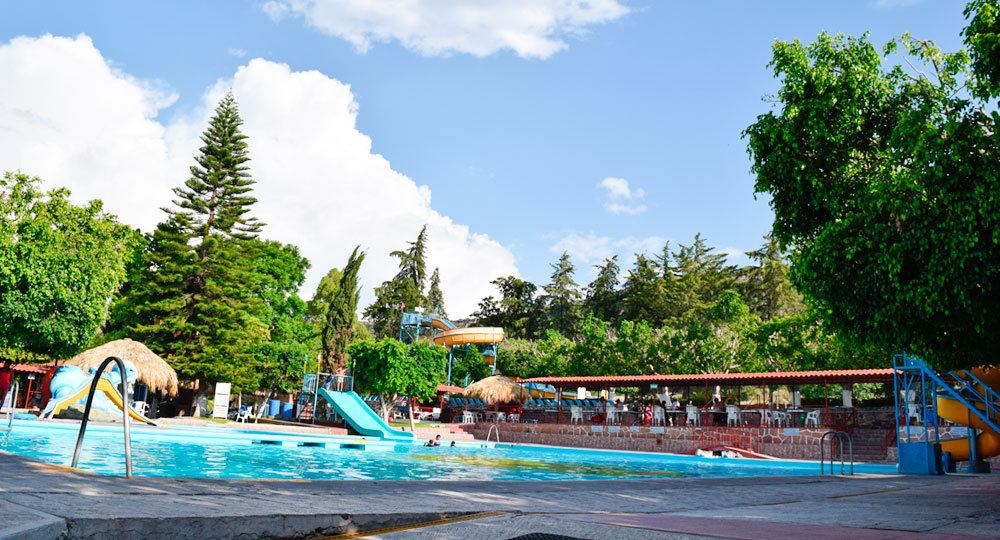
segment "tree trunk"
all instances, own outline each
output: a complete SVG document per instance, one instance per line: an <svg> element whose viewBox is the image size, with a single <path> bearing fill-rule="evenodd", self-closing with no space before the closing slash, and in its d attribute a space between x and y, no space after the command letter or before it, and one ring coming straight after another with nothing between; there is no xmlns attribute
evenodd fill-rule
<svg viewBox="0 0 1000 540"><path fill-rule="evenodd" d="M208 384L200 380L198 382L198 389L195 393L194 397L194 401L192 405L192 417L196 418L200 417L202 412L200 405L201 398L205 398L207 401L208 391Z"/></svg>
<svg viewBox="0 0 1000 540"><path fill-rule="evenodd" d="M268 390L263 399L257 407L256 415L255 413L254 417L254 424L258 423L258 420L267 406L269 400L273 394L273 390ZM315 419L316 410L312 411Z"/></svg>
<svg viewBox="0 0 1000 540"><path fill-rule="evenodd" d="M390 420L390 415L391 411L396 399L395 396L391 399L387 399L387 396L381 394L380 399L380 415L384 421L388 424Z"/></svg>
<svg viewBox="0 0 1000 540"><path fill-rule="evenodd" d="M415 433L415 429L414 412L415 404L414 400L411 396L409 399L409 408L408 406L409 414L409 419L411 431Z"/></svg>

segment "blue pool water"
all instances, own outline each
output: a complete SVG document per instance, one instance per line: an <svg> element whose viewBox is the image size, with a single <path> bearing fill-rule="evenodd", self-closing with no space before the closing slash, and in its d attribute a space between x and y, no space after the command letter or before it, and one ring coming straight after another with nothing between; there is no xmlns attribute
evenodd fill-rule
<svg viewBox="0 0 1000 540"><path fill-rule="evenodd" d="M820 466L813 462L748 460L517 445L462 443L456 447L429 448L418 445L384 443L377 439L261 432L223 428L182 427L146 428L132 426L133 467L135 475L211 478L333 479L384 480L576 480L622 478L717 477L818 474ZM10 435L0 436L0 449L59 465L69 465L80 425L73 423L17 421ZM83 447L79 468L103 474L124 475L123 441L121 427L89 425ZM855 473L895 473L895 466L855 465Z"/></svg>

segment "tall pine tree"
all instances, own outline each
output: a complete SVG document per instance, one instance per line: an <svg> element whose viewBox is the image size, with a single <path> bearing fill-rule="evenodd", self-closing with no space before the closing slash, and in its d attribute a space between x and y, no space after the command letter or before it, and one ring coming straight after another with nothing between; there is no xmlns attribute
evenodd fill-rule
<svg viewBox="0 0 1000 540"><path fill-rule="evenodd" d="M248 368L252 360L247 350L248 345L267 339L269 327L260 317L265 311L261 298L246 288L246 284L255 283L259 245L256 236L263 224L247 214L256 200L251 194L254 181L249 174L246 136L239 131L242 123L233 95L229 92L220 102L201 139L203 143L183 187L175 188L175 208L164 208L168 218L153 233L147 252L148 263L119 316L119 332L141 339L166 357L183 378L207 382L232 381L240 385L240 379L251 377ZM200 394L207 390L207 385L200 385Z"/></svg>
<svg viewBox="0 0 1000 540"><path fill-rule="evenodd" d="M622 294L619 288L619 278L620 268L617 261L619 256L615 255L610 258L606 259L602 265L594 265L598 270L598 274L594 281L588 285L584 302L584 309L598 319L616 324L621 320L623 307L622 302Z"/></svg>
<svg viewBox="0 0 1000 540"><path fill-rule="evenodd" d="M573 279L575 268L568 253L564 252L556 264L551 265L553 271L550 284L544 287L548 322L548 328L555 330L566 336L574 335L577 331L576 325L579 320L579 301L582 295L578 289L578 285Z"/></svg>
<svg viewBox="0 0 1000 540"><path fill-rule="evenodd" d="M443 293L440 287L440 282L439 269L436 267L430 279L430 283L427 295L427 308L442 317L448 317L444 305Z"/></svg>

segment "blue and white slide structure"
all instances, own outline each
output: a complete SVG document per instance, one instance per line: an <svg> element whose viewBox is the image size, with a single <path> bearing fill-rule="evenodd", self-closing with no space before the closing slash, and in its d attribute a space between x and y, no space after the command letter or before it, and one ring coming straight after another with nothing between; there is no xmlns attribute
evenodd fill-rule
<svg viewBox="0 0 1000 540"><path fill-rule="evenodd" d="M376 437L387 440L395 440L409 442L416 441L413 433L393 429L381 418L353 391L342 392L319 389L318 394L331 404L340 416L346 420L358 433L364 436Z"/></svg>

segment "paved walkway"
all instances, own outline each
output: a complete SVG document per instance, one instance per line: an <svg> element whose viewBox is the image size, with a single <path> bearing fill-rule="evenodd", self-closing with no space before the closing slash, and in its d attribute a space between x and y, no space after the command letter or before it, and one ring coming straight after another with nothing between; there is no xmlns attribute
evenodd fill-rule
<svg viewBox="0 0 1000 540"><path fill-rule="evenodd" d="M397 528L375 534L371 538L509 539L540 532L593 540L608 538L832 538L930 540L982 537L1000 538L1000 475L929 477L876 476L852 477L763 477L759 478L618 480L579 482L280 481L106 477L67 470L0 452L0 538L112 538L116 540L210 538L314 538L361 530ZM427 523L462 516L462 521Z"/></svg>

